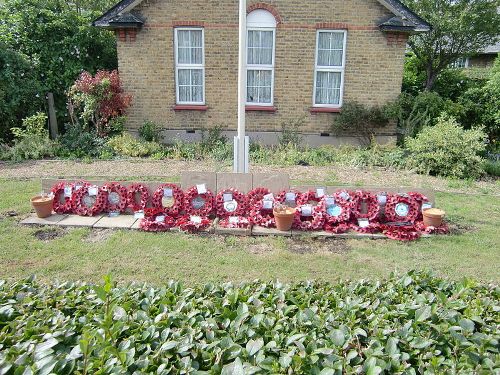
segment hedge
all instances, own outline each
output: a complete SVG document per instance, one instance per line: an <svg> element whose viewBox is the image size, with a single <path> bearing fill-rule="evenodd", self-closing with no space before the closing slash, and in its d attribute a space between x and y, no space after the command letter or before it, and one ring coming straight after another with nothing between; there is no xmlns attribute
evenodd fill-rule
<svg viewBox="0 0 500 375"><path fill-rule="evenodd" d="M337 283L307 282L289 285L278 282L254 282L236 286L229 283L211 284L193 287L182 287L180 283L172 281L165 286L157 288L147 285L118 286L107 277L103 285L68 282L48 285L38 282L33 278L17 282L0 281L0 373L15 374L47 373L70 374L152 373L157 374L331 374L354 373L376 374L383 373L411 374L422 373L494 373L499 370L499 302L500 290L497 286L477 284L469 279L461 282L448 281L423 272L412 272L402 275L393 275L383 281L362 281Z"/></svg>

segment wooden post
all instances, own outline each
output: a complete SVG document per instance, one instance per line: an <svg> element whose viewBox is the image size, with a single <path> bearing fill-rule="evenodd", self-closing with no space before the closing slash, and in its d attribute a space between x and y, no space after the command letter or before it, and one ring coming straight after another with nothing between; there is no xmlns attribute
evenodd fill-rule
<svg viewBox="0 0 500 375"><path fill-rule="evenodd" d="M58 135L58 127L54 101L53 93L48 93L47 95L49 114L49 130L50 138L52 139L56 139Z"/></svg>

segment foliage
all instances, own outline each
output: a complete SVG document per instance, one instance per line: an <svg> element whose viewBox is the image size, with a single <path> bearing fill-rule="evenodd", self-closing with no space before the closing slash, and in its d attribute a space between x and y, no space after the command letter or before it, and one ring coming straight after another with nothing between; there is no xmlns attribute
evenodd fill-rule
<svg viewBox="0 0 500 375"><path fill-rule="evenodd" d="M144 140L150 142L160 142L161 138L161 135L162 127L158 124L154 122L150 121L145 121L143 125L139 128L139 136Z"/></svg>
<svg viewBox="0 0 500 375"><path fill-rule="evenodd" d="M404 3L432 25L431 32L421 33L411 36L409 46L418 59L421 70L426 72L426 78L425 87L429 90L433 87L438 75L458 58L468 56L478 52L482 49L498 40L498 31L500 27L500 16L497 11L498 5L498 0L405 0Z"/></svg>
<svg viewBox="0 0 500 375"><path fill-rule="evenodd" d="M123 116L131 101L131 96L124 93L117 69L110 72L100 70L93 76L87 72L82 72L79 78L70 89L68 94L69 102L68 106L71 118L73 123L77 123L79 119L83 120L83 127L87 129L93 128L101 136L105 136L110 134L110 120L119 116Z"/></svg>
<svg viewBox="0 0 500 375"><path fill-rule="evenodd" d="M278 144L283 147L290 146L298 147L302 144L303 137L301 134L301 129L305 122L305 117L304 116L292 119L291 119L282 123L281 126L281 134L278 138Z"/></svg>
<svg viewBox="0 0 500 375"><path fill-rule="evenodd" d="M162 151L162 146L156 142L148 142L140 140L135 138L129 133L124 133L124 134L111 138L107 141L107 145L118 155L133 157L142 157L149 156L158 152Z"/></svg>
<svg viewBox="0 0 500 375"><path fill-rule="evenodd" d="M485 173L491 176L498 177L500 177L500 160L489 160L487 159L484 164L484 169Z"/></svg>
<svg viewBox="0 0 500 375"><path fill-rule="evenodd" d="M376 129L382 128L388 125L390 118L385 108L374 106L369 108L357 102L346 102L343 106L341 113L336 116L332 126L332 131L336 134L341 134L346 133L356 137L363 146L368 146L374 137Z"/></svg>
<svg viewBox="0 0 500 375"><path fill-rule="evenodd" d="M22 120L22 128L11 128L12 133L16 139L24 138L32 136L39 137L48 137L47 122L48 118L46 114L42 112L39 112L34 115L27 117Z"/></svg>
<svg viewBox="0 0 500 375"><path fill-rule="evenodd" d="M34 64L27 57L11 48L1 41L0 35L0 139L10 140L12 135L10 129L19 125L22 119L34 113L43 107L43 93L34 70Z"/></svg>
<svg viewBox="0 0 500 375"><path fill-rule="evenodd" d="M106 139L101 137L93 130L88 131L79 124L67 124L64 134L58 139L60 143L61 149L58 156L75 158L96 157L100 156L105 150L105 145Z"/></svg>
<svg viewBox="0 0 500 375"><path fill-rule="evenodd" d="M117 68L116 41L112 32L92 27L90 22L113 4L113 0L98 1L94 0L69 1L57 0L5 0L0 3L0 41L6 44L9 49L17 51L25 57L26 63L31 69L27 80L17 77L11 85L17 92L16 97L30 106L17 118L22 118L33 113L40 108L34 97L36 93L40 93L40 101L49 92L53 92L56 104L56 112L60 123L64 123L66 118L66 91L82 71L95 72L100 69L113 69ZM9 127L18 125L11 122Z"/></svg>
<svg viewBox="0 0 500 375"><path fill-rule="evenodd" d="M457 123L455 119L446 115L442 115L438 120L437 124L433 127L425 127L415 138L407 139L407 148L410 154L408 158L408 164L410 168L414 168L418 172L448 177L461 178L478 178L482 173L483 158L479 155L485 150L485 144L486 134L480 129L475 129L465 130Z"/></svg>
<svg viewBox="0 0 500 375"><path fill-rule="evenodd" d="M496 365L499 335L496 306L500 297L498 287L482 285L468 279L458 282L451 282L426 273L411 272L403 275L394 275L382 282L361 281L332 284L316 282L306 282L290 285L280 283L210 284L200 287L182 287L180 283L172 281L159 289L144 284L118 287L107 276L103 286L69 282L46 285L38 283L34 278L12 283L0 282L1 323L0 340L3 344L0 365L2 371L20 373L30 366L42 373L132 373L260 374L275 373L339 374L344 373L414 373L418 370L436 373L493 372Z"/></svg>

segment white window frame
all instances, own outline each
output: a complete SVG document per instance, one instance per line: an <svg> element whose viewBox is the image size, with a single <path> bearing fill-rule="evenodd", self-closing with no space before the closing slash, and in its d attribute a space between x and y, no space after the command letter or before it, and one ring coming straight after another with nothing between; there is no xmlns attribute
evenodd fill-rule
<svg viewBox="0 0 500 375"><path fill-rule="evenodd" d="M344 82L346 59L347 34L347 30L318 29L316 35L316 41L315 64L314 76L313 93L313 107L324 108L341 108L343 104ZM326 32L343 33L343 47L342 66L337 67L333 66L318 66L319 44L319 33ZM318 71L323 72L334 72L341 73L341 78L340 93L339 104L316 104L316 93L317 75Z"/></svg>
<svg viewBox="0 0 500 375"><path fill-rule="evenodd" d="M204 27L175 27L174 32L175 68L175 75L176 97L176 104L181 105L205 105L205 48ZM178 31L202 31L202 64L191 64L179 63L178 58ZM203 88L202 93L203 99L201 102L185 101L180 101L179 96L179 86L178 71L183 69L198 70L202 70L203 82Z"/></svg>
<svg viewBox="0 0 500 375"><path fill-rule="evenodd" d="M246 102L246 105L251 106L257 106L270 107L274 105L274 85L275 63L275 55L276 33L276 28L266 27L247 27L246 38L247 38L246 49L247 59L246 63L247 67L246 70L248 78L248 71L251 70L256 71L260 70L271 71L271 102L269 103ZM272 64L248 64L248 37L250 31L272 31L273 35ZM247 78L246 96L248 99L248 80Z"/></svg>

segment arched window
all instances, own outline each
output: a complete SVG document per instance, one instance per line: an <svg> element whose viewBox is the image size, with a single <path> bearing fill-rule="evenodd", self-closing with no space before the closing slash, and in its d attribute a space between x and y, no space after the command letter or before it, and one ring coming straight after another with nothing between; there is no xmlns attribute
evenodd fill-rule
<svg viewBox="0 0 500 375"><path fill-rule="evenodd" d="M247 19L247 104L252 105L273 106L274 82L275 46L275 39L276 21L273 15L266 10L261 9L257 9L248 14Z"/></svg>

